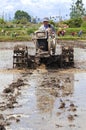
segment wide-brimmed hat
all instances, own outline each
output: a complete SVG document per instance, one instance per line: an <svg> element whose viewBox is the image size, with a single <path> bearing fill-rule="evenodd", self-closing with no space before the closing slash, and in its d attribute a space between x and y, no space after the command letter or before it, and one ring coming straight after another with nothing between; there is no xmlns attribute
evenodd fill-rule
<svg viewBox="0 0 86 130"><path fill-rule="evenodd" d="M46 17L43 19L43 23L45 21L49 21L49 19L50 18Z"/></svg>

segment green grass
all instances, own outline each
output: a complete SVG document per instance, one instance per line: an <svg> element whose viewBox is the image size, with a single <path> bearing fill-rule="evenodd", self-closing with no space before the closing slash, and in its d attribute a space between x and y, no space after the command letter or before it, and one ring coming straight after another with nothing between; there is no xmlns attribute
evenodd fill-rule
<svg viewBox="0 0 86 130"><path fill-rule="evenodd" d="M82 36L83 37L74 36L67 35L63 36L57 37L58 39L65 40L86 40L86 37Z"/></svg>
<svg viewBox="0 0 86 130"><path fill-rule="evenodd" d="M31 38L31 34L35 32L33 31L35 31L39 28L40 24L31 24L31 22L28 26L24 27L18 26L18 25L15 27L6 28L6 26L2 28L0 28L0 41L29 41L33 38ZM62 40L86 40L86 28L69 28L65 29L66 32L64 36L60 36L59 38L58 36L56 37ZM82 36L80 37L78 37L78 33L81 29L83 32ZM75 36L72 36L71 34L72 32L76 32ZM2 33L2 30L4 30L4 33ZM15 32L16 34L18 36L15 36Z"/></svg>
<svg viewBox="0 0 86 130"><path fill-rule="evenodd" d="M9 36L0 36L0 42L4 42L13 41L31 41L31 36L27 35L23 36L22 35L20 36L13 37Z"/></svg>

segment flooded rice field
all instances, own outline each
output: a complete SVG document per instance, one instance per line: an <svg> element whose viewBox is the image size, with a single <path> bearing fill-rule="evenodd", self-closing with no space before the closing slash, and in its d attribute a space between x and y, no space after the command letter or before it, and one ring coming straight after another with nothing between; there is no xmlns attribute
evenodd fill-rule
<svg viewBox="0 0 86 130"><path fill-rule="evenodd" d="M3 130L53 130L80 130L85 130L86 128L86 105L85 101L86 97L86 89L85 91L86 85L86 48L74 47L74 68L66 69L46 69L45 65L42 65L38 68L34 70L28 69L13 69L13 48L15 44L24 44L28 46L28 45L32 43L23 42L25 43L21 43L17 42L19 43L0 43L0 129L3 128Z"/></svg>

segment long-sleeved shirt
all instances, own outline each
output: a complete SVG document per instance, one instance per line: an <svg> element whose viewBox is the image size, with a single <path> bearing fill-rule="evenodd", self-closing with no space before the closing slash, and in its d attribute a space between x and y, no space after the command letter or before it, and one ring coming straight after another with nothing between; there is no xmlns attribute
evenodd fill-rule
<svg viewBox="0 0 86 130"><path fill-rule="evenodd" d="M39 30L44 31L45 31L49 28L51 28L53 33L54 31L55 33L55 29L53 25L49 24L48 25L44 26L46 25L41 25L39 29Z"/></svg>

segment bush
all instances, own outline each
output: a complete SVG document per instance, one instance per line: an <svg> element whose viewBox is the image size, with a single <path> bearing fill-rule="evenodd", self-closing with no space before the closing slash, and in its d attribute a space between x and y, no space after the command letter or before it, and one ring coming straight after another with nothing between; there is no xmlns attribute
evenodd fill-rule
<svg viewBox="0 0 86 130"><path fill-rule="evenodd" d="M77 18L79 19L71 19L67 21L70 28L72 28L81 27L81 25L83 21L81 18Z"/></svg>
<svg viewBox="0 0 86 130"><path fill-rule="evenodd" d="M81 26L81 27L86 28L86 21L83 21L82 25Z"/></svg>
<svg viewBox="0 0 86 130"><path fill-rule="evenodd" d="M35 30L33 28L29 28L27 32L27 33L29 36L32 32L33 34Z"/></svg>
<svg viewBox="0 0 86 130"><path fill-rule="evenodd" d="M36 27L30 27L32 28L28 28L27 33L29 35L33 33L37 30L39 29Z"/></svg>
<svg viewBox="0 0 86 130"><path fill-rule="evenodd" d="M68 28L67 27L66 32L69 34L73 32L77 32L76 33L80 31L82 29L80 28Z"/></svg>

